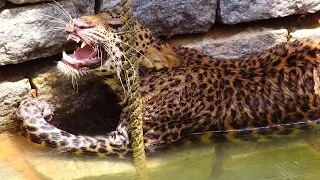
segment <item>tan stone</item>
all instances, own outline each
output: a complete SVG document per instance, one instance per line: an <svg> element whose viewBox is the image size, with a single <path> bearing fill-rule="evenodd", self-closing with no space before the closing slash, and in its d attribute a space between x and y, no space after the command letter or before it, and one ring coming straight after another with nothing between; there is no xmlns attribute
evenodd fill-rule
<svg viewBox="0 0 320 180"><path fill-rule="evenodd" d="M20 78L16 79L12 79L0 80L0 132L5 131L11 130L14 128L13 119L15 115L15 113L19 104L23 99L27 98L27 95L31 87L30 88L29 80L25 78Z"/></svg>

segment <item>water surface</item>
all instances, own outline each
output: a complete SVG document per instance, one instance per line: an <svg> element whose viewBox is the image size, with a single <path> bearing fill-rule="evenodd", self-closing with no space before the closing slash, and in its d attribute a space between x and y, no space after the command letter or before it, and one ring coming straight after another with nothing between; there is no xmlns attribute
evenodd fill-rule
<svg viewBox="0 0 320 180"><path fill-rule="evenodd" d="M282 179L293 179L297 180L310 179L320 179L320 153L317 149L320 145L318 144L319 134L317 130L313 130L293 137L288 137L284 136L272 141L264 142L256 142L234 143L230 142L218 143L211 143L207 144L198 142L189 142L183 145L173 147L161 150L148 155L147 164L149 171L150 179L177 180L206 180L249 179L261 180ZM62 153L29 142L19 135L11 134L2 134L0 137L0 179L55 179L59 180L80 179L115 179L119 180L132 179L134 172L134 168L130 159L124 160L73 155L66 153Z"/></svg>

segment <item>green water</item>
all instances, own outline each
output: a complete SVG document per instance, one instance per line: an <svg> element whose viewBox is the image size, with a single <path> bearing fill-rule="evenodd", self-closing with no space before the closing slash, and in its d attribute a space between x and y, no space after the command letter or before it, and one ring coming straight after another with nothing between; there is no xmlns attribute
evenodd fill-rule
<svg viewBox="0 0 320 180"><path fill-rule="evenodd" d="M278 139L266 142L256 142L234 143L230 142L211 144L207 144L194 142L181 146L158 151L148 156L147 160L150 179L169 180L228 180L233 179L242 180L268 180L277 179L312 180L320 179L320 151L315 150L320 146L317 142L320 138L317 131L311 131L294 137L281 137ZM100 180L107 179L113 179L122 180L133 179L134 175L134 169L131 159L127 160L109 159L85 156L79 156L53 151L48 148L44 148L29 142L17 135L0 135L0 179L57 179L61 180L78 179Z"/></svg>
<svg viewBox="0 0 320 180"><path fill-rule="evenodd" d="M201 142L192 141L179 146L171 146L170 148L162 149L147 155L147 164L150 180L266 180L281 179L290 180L316 180L320 179L320 124L303 133L289 136L281 136L276 139L268 141L248 142L235 143L231 142L218 142L205 144ZM29 142L23 137L16 134L0 134L0 180L18 180L22 179L33 180L114 180L129 180L134 178L135 170L131 159L124 160L116 159L74 155L58 152L48 148ZM64 116L55 116L55 122L57 126L69 132L76 133L75 130L88 135L100 135L115 129L118 123L114 121L119 115L120 110L112 110L112 108L106 108L99 104L97 107L93 107L94 112L102 112L100 113L92 113L92 109L87 111ZM109 111L96 111L100 109L107 109Z"/></svg>

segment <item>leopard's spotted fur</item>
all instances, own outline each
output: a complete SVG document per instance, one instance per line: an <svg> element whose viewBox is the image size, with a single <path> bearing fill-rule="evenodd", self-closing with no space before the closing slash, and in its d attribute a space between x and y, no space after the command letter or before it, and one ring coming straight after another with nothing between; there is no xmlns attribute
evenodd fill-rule
<svg viewBox="0 0 320 180"><path fill-rule="evenodd" d="M258 134L271 134L283 126L292 126L296 124L305 124L320 117L319 84L320 46L319 41L303 40L296 40L273 48L260 55L244 59L228 60L216 60L195 50L184 48L172 48L155 37L152 32L136 20L137 55L141 64L140 74L141 84L141 93L143 105L143 124L145 143L147 149L155 145L170 143L191 134L213 131L222 133L233 132L236 136L253 133L253 129L259 129ZM118 94L122 100L123 111L120 117L118 128L103 139L75 136L54 127L45 122L43 117L51 116L43 101L36 99L29 99L21 103L18 113L18 125L25 136L35 142L58 148L89 154L123 155L130 151L130 130L127 104L123 89L117 75L111 72L110 62L116 60L123 63L126 59L122 55L122 34L119 14L112 12L107 12L101 14L83 17L69 23L66 28L68 33L79 36L91 46L100 46L102 42L107 42L107 47L101 48L104 66L96 68L95 73L101 76ZM59 68L67 68L69 73L95 68L90 66L77 67L64 61ZM80 34L88 29L92 32L91 36ZM283 134L290 133L291 129L282 130Z"/></svg>

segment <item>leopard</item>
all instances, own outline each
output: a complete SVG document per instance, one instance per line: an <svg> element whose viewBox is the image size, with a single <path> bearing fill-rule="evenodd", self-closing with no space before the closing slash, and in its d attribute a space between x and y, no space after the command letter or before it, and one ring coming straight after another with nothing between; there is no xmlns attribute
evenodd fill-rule
<svg viewBox="0 0 320 180"><path fill-rule="evenodd" d="M143 136L146 151L158 147L162 147L192 135L211 133L213 136L226 137L230 135L239 139L249 138L254 139L259 135L264 136L270 136L276 132L280 134L289 134L293 132L294 127L299 126L301 130L305 125L318 123L320 115L320 41L308 38L289 41L269 49L259 54L244 58L232 59L216 59L197 50L179 46L173 46L163 41L139 20L135 17L134 28L136 43L133 48L139 64L139 81L142 106ZM62 58L57 65L59 70L67 76L73 77L88 73L97 74L119 97L122 110L117 128L102 137L81 136L69 133L54 126L49 123L53 116L53 106L37 97L28 98L22 101L18 109L16 122L19 132L30 141L64 151L76 153L107 157L111 156L122 157L132 152L128 96L126 89L124 64L128 62L128 58L124 54L124 37L123 26L120 13L112 9L98 14L85 16L71 20L65 27L69 40L77 42L80 46L71 54L63 53Z"/></svg>

